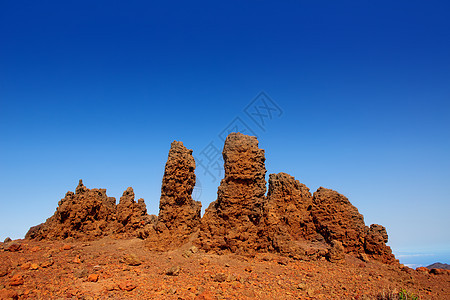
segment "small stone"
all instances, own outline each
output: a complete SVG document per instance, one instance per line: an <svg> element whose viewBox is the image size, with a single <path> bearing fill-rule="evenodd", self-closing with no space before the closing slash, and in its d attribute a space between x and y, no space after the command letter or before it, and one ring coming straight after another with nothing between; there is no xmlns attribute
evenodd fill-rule
<svg viewBox="0 0 450 300"><path fill-rule="evenodd" d="M197 300L212 300L217 298L213 297L209 291L205 291L201 293L194 299Z"/></svg>
<svg viewBox="0 0 450 300"><path fill-rule="evenodd" d="M109 284L105 286L105 289L108 291L112 291L116 289L117 287L117 285L112 283L113 284Z"/></svg>
<svg viewBox="0 0 450 300"><path fill-rule="evenodd" d="M99 274L91 274L89 275L87 280L90 282L97 282L99 278Z"/></svg>
<svg viewBox="0 0 450 300"><path fill-rule="evenodd" d="M174 266L170 268L166 271L166 275L173 276L178 276L181 269L180 266Z"/></svg>
<svg viewBox="0 0 450 300"><path fill-rule="evenodd" d="M135 254L126 254L120 261L120 262L125 263L131 266L136 266L141 265L142 262L141 261Z"/></svg>
<svg viewBox="0 0 450 300"><path fill-rule="evenodd" d="M40 250L41 249L37 246L36 246L32 248L31 247L30 252L36 252Z"/></svg>
<svg viewBox="0 0 450 300"><path fill-rule="evenodd" d="M237 281L237 277L235 275L231 274L230 273L227 277L226 281L229 282Z"/></svg>
<svg viewBox="0 0 450 300"><path fill-rule="evenodd" d="M306 290L307 289L307 285L304 283L300 283L299 285L298 283L297 289L302 290Z"/></svg>
<svg viewBox="0 0 450 300"><path fill-rule="evenodd" d="M4 277L5 276L9 273L9 267L6 265L2 265L4 264L0 265L0 277Z"/></svg>
<svg viewBox="0 0 450 300"><path fill-rule="evenodd" d="M227 277L224 273L219 273L217 274L213 277L214 282L215 281L218 282L222 282L226 281Z"/></svg>
<svg viewBox="0 0 450 300"><path fill-rule="evenodd" d="M368 263L370 261L367 255L368 254L362 253L359 254L359 259L360 259L364 262Z"/></svg>
<svg viewBox="0 0 450 300"><path fill-rule="evenodd" d="M337 240L333 240L331 244L332 244L331 248L328 253L328 260L331 262L342 262L345 258L345 250L341 242Z"/></svg>
<svg viewBox="0 0 450 300"><path fill-rule="evenodd" d="M19 299L19 296L17 292L12 290L2 289L0 291L0 299Z"/></svg>
<svg viewBox="0 0 450 300"><path fill-rule="evenodd" d="M51 266L55 263L54 262L52 259L48 259L48 260L42 263L41 262L41 267L44 268L46 268Z"/></svg>
<svg viewBox="0 0 450 300"><path fill-rule="evenodd" d="M74 263L80 264L82 262L78 254L72 261Z"/></svg>
<svg viewBox="0 0 450 300"><path fill-rule="evenodd" d="M130 291L134 290L137 286L133 283L130 281L125 281L127 282L123 282L119 284L119 288L124 291Z"/></svg>
<svg viewBox="0 0 450 300"><path fill-rule="evenodd" d="M31 270L38 270L39 269L39 265L35 263L32 263L30 267Z"/></svg>
<svg viewBox="0 0 450 300"><path fill-rule="evenodd" d="M423 273L428 274L430 270L428 268L424 267L420 267L416 268L416 271Z"/></svg>
<svg viewBox="0 0 450 300"><path fill-rule="evenodd" d="M9 244L8 244L6 248L5 249L6 251L15 252L19 251L21 249L21 245L17 243L13 242Z"/></svg>
<svg viewBox="0 0 450 300"><path fill-rule="evenodd" d="M31 263L29 262L27 262L23 264L19 267L23 270L27 270L30 269L31 265Z"/></svg>
<svg viewBox="0 0 450 300"><path fill-rule="evenodd" d="M72 246L68 244L67 244L63 246L62 249L63 250L71 250L72 248Z"/></svg>
<svg viewBox="0 0 450 300"><path fill-rule="evenodd" d="M87 276L88 276L88 272L87 269L77 269L76 271L75 269L73 273L75 277L79 278L83 278Z"/></svg>
<svg viewBox="0 0 450 300"><path fill-rule="evenodd" d="M22 285L24 284L24 280L22 276L19 274L17 274L13 276L10 281L10 285L13 286L17 286Z"/></svg>
<svg viewBox="0 0 450 300"><path fill-rule="evenodd" d="M4 241L4 243L8 243L12 241L10 237L6 237Z"/></svg>
<svg viewBox="0 0 450 300"><path fill-rule="evenodd" d="M188 249L189 250L184 251L182 255L183 257L188 258L192 256L192 252Z"/></svg>

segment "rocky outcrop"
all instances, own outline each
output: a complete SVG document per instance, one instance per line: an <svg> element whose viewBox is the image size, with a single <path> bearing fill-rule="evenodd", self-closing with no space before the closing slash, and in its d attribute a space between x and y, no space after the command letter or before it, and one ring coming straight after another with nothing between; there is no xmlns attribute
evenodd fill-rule
<svg viewBox="0 0 450 300"><path fill-rule="evenodd" d="M328 252L327 255L328 260L331 262L342 262L345 258L345 250L341 242L336 240L333 240L331 243L331 247Z"/></svg>
<svg viewBox="0 0 450 300"><path fill-rule="evenodd" d="M326 251L326 245L319 241L323 241L323 237L317 233L311 214L311 210L313 202L311 193L308 188L293 177L285 173L269 174L269 189L266 202L263 211L263 223L260 227L260 235L262 245L266 245L266 249L271 252L278 252L291 257L302 259L308 259L311 255L314 259L320 252L322 256ZM310 241L310 243L305 243L305 241ZM314 244L311 242L319 242Z"/></svg>
<svg viewBox="0 0 450 300"><path fill-rule="evenodd" d="M385 227L377 224L373 224L369 226L371 227L366 227L366 233L364 247L365 252L375 259L382 262L386 263L390 263L395 262L395 258L390 247L385 244L388 242L388 236Z"/></svg>
<svg viewBox="0 0 450 300"><path fill-rule="evenodd" d="M318 232L323 236L329 244L334 240L340 241L347 252L364 252L365 225L363 216L358 211L350 202L346 197L333 190L320 187L313 195L313 204L311 209L311 213Z"/></svg>
<svg viewBox="0 0 450 300"><path fill-rule="evenodd" d="M114 198L108 197L105 189L87 189L81 180L74 193L69 191L60 202L55 214L44 223L29 229L26 239L62 239L70 237L78 239L92 239L111 234L121 237L135 236L147 239L148 248L159 250L170 250L191 242L205 251L216 253L233 253L253 255L259 252L274 252L297 259L307 260L325 258L333 262L344 261L346 254L354 254L366 262L373 259L386 263L397 263L387 242L388 236L385 227L373 223L370 227L365 226L364 218L346 197L335 191L321 187L312 195L308 187L286 173L270 174L269 179L269 189L266 197L265 164L265 152L259 148L256 137L232 132L226 139L223 152L225 174L218 189L217 198L206 210L204 216L200 218L201 204L191 197L196 182L195 163L191 150L187 149L182 142L174 141L171 145L162 181L159 216L149 216L143 199L136 200L132 187L126 188L117 206Z"/></svg>
<svg viewBox="0 0 450 300"><path fill-rule="evenodd" d="M315 226L310 211L312 207L312 197L308 187L301 183L292 176L285 173L279 173L277 174L270 174L269 179L269 189L267 197L267 202L264 207L264 217L265 225L271 234L280 235L285 235L292 239L309 239L316 236Z"/></svg>
<svg viewBox="0 0 450 300"><path fill-rule="evenodd" d="M189 239L191 234L197 231L200 223L201 203L193 200L192 195L196 180L195 172L195 161L192 154L192 150L186 148L182 142L174 141L171 145L162 182L158 221L155 227L157 235L150 238L148 242L150 247L156 247L162 249L178 246L185 242Z"/></svg>
<svg viewBox="0 0 450 300"><path fill-rule="evenodd" d="M143 238L147 237L150 233L152 228L156 223L157 217L153 215L148 215L144 199L140 198L136 203L135 200L135 195L132 187L128 187L124 192L117 206L117 218L118 226L117 233L133 233L137 231L137 236Z"/></svg>
<svg viewBox="0 0 450 300"><path fill-rule="evenodd" d="M226 139L223 151L225 174L218 189L217 198L206 210L201 222L201 229L199 234L198 245L205 250L217 252L255 253L260 247L258 234L265 198L266 185L265 176L266 172L264 150L260 149L256 137L248 136L238 133L231 133Z"/></svg>
<svg viewBox="0 0 450 300"><path fill-rule="evenodd" d="M142 199L139 203L134 203L134 194L132 188L128 188L121 199L121 203L117 208L115 198L106 196L106 189L89 189L84 186L82 180L80 180L75 193L69 191L59 203L55 213L44 223L30 228L25 237L29 239L63 239L67 238L84 239L88 240L112 234L117 232L124 233L129 233L126 235L137 235L133 232L144 223L147 218L145 204Z"/></svg>

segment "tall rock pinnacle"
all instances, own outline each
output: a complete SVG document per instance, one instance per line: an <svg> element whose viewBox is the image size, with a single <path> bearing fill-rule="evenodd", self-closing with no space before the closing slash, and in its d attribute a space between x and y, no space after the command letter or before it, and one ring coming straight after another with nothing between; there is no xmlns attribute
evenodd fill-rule
<svg viewBox="0 0 450 300"><path fill-rule="evenodd" d="M195 171L195 161L192 155L192 150L187 149L182 142L174 141L171 145L162 182L158 221L156 227L156 231L157 235L149 238L150 248L153 241L163 248L166 248L170 245L174 246L178 245L189 238L189 235L198 229L200 222L201 203L193 200L192 195L196 180Z"/></svg>
<svg viewBox="0 0 450 300"><path fill-rule="evenodd" d="M264 150L260 149L256 137L244 135L240 133L231 133L226 139L223 151L225 174L218 189L217 200L208 207L202 220L198 243L203 249L221 252L226 251L252 253L258 249L259 245L256 241L258 228L262 214L262 210L265 200L266 183L265 178L266 172Z"/></svg>

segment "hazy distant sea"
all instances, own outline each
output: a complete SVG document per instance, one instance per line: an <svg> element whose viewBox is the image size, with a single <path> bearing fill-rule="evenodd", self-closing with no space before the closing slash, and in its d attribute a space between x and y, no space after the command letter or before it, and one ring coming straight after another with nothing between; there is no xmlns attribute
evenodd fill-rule
<svg viewBox="0 0 450 300"><path fill-rule="evenodd" d="M450 253L446 251L438 251L416 252L408 252L398 251L394 253L397 259L399 259L400 263L405 265L411 268L416 268L422 266L427 266L437 262L450 264Z"/></svg>

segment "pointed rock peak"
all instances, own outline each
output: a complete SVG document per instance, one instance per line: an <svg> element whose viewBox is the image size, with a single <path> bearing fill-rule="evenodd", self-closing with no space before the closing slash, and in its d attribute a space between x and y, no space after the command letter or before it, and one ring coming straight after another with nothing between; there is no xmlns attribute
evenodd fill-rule
<svg viewBox="0 0 450 300"><path fill-rule="evenodd" d="M87 191L87 189L84 185L82 181L82 179L80 179L77 187L75 191L76 195L77 194L83 193Z"/></svg>
<svg viewBox="0 0 450 300"><path fill-rule="evenodd" d="M134 197L134 191L132 187L129 187L123 192L123 196L133 195L133 199Z"/></svg>
<svg viewBox="0 0 450 300"><path fill-rule="evenodd" d="M160 213L159 221L165 223L168 228L177 227L179 222L183 223L188 222L188 227L191 228L197 227L200 219L200 212L199 210L200 204L192 199L192 192L196 182L195 169L195 161L192 155L192 150L188 149L179 141L173 141L171 146L166 164L162 183L160 203Z"/></svg>
<svg viewBox="0 0 450 300"><path fill-rule="evenodd" d="M179 141L174 141L171 143L171 147L169 153L169 158L168 163L170 160L174 160L176 158L184 160L186 159L186 156L191 156L194 150L188 149L184 146L183 142Z"/></svg>
<svg viewBox="0 0 450 300"><path fill-rule="evenodd" d="M123 193L123 194L120 198L120 199L119 203L128 202L134 202L135 196L135 194L132 187L128 187Z"/></svg>
<svg viewBox="0 0 450 300"><path fill-rule="evenodd" d="M175 248L187 242L191 233L195 232L198 228L200 221L201 206L200 202L194 201L192 195L196 180L195 171L195 161L192 155L192 150L186 148L182 142L176 141L172 142L165 168L161 189L161 195L159 207L159 214L156 226L156 235L149 237L146 244L151 248L155 248L165 250Z"/></svg>

